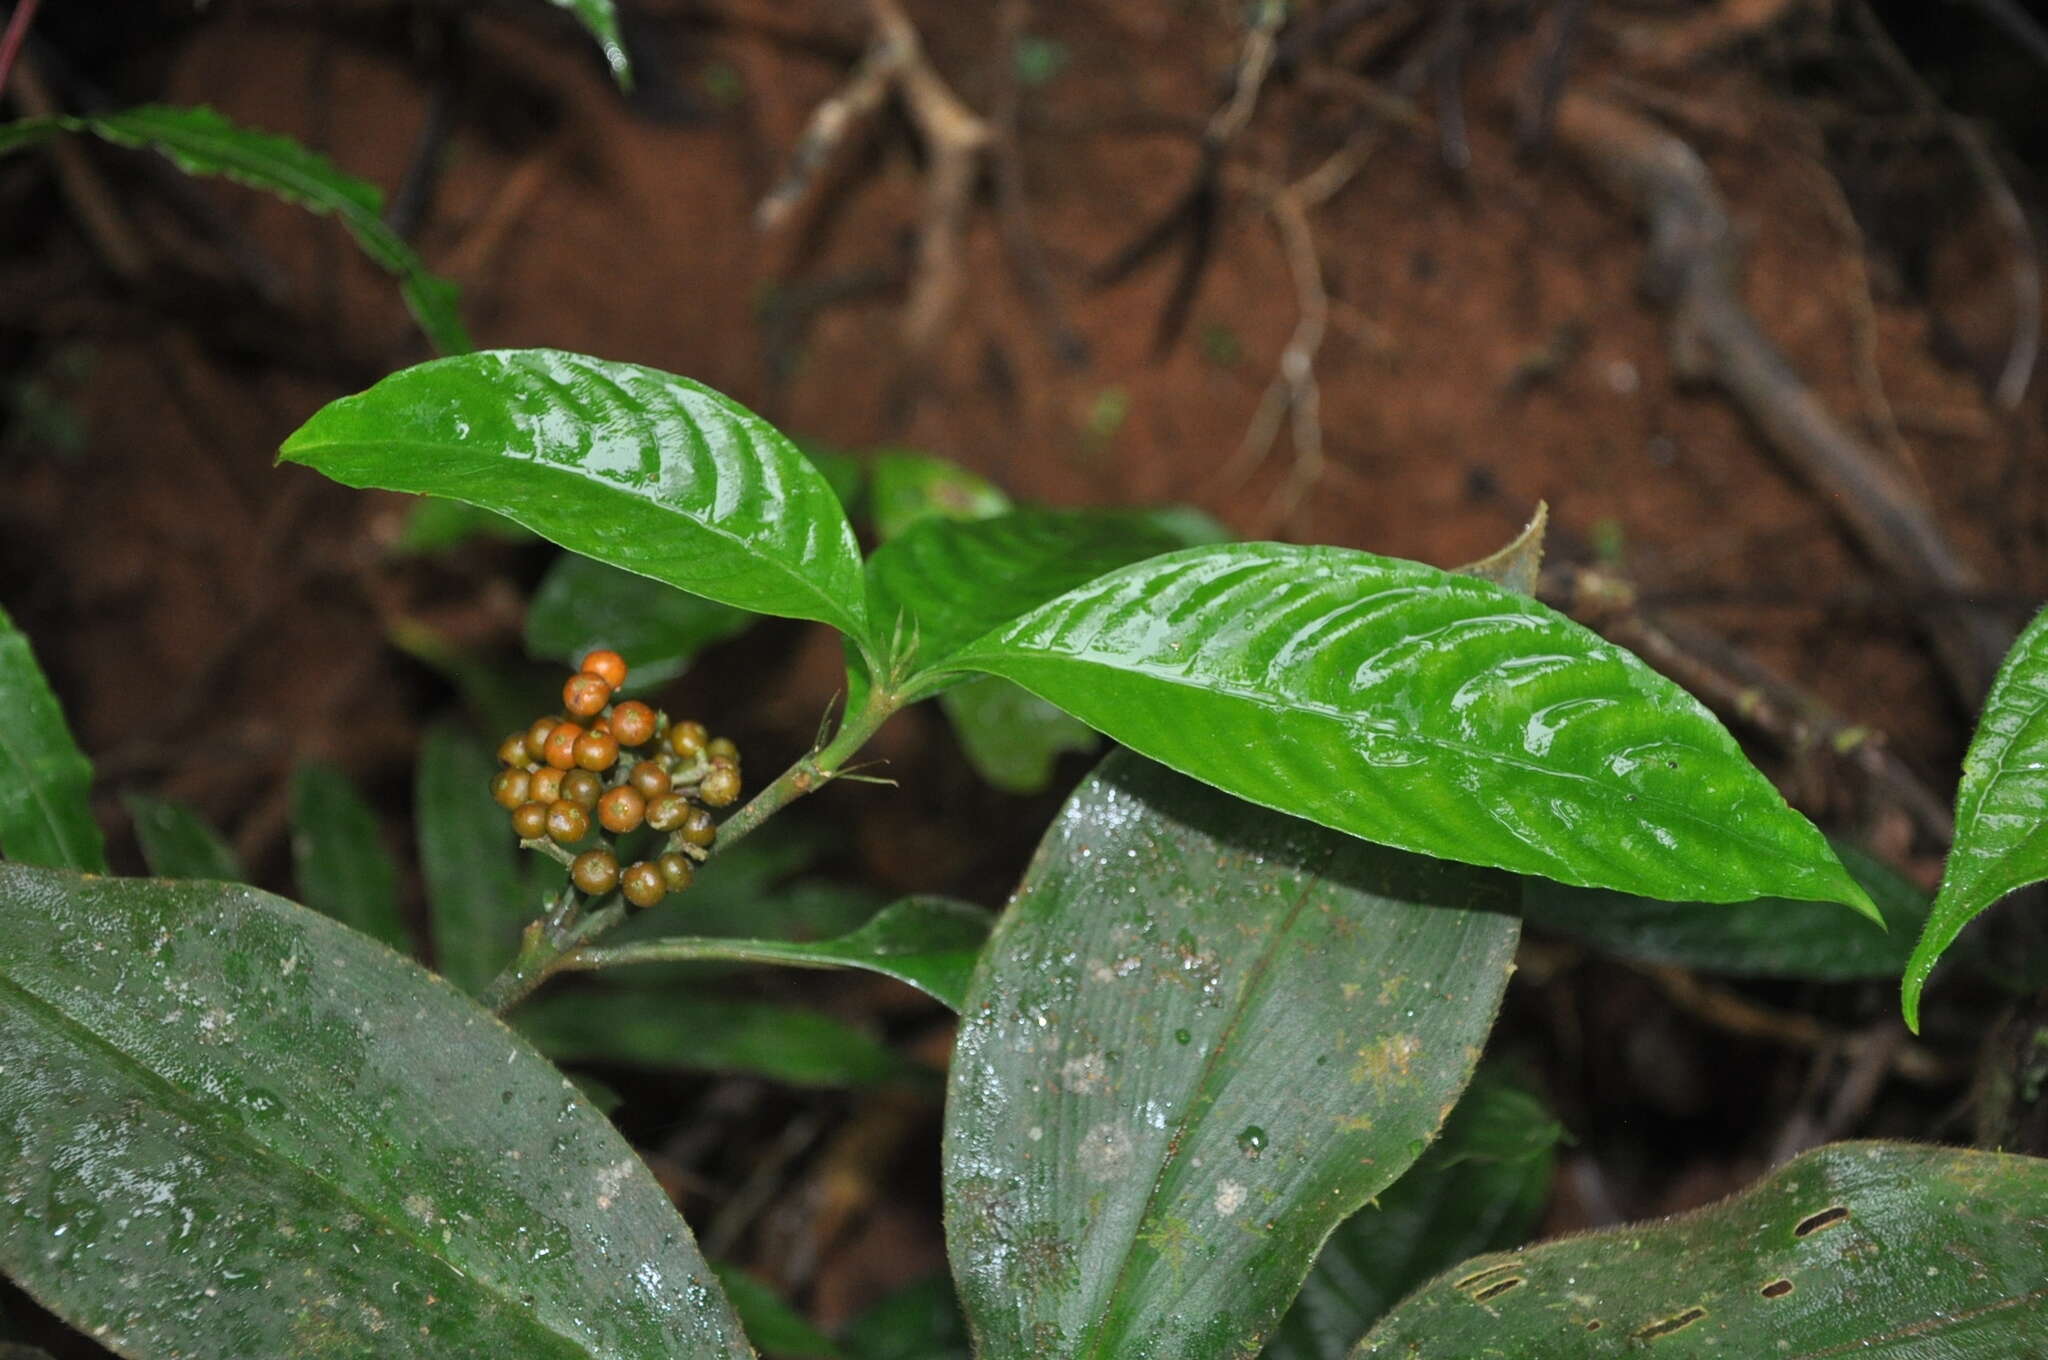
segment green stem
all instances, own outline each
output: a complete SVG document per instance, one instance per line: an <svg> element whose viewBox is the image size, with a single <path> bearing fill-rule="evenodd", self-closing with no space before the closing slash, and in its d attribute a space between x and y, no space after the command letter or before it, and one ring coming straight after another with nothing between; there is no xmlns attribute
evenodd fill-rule
<svg viewBox="0 0 2048 1360"><path fill-rule="evenodd" d="M717 962L756 963L825 970L866 968L867 962L836 959L817 954L815 945L769 941L743 941L704 937L674 937L621 945L580 949L560 962L555 971L590 971L638 963L713 961Z"/></svg>

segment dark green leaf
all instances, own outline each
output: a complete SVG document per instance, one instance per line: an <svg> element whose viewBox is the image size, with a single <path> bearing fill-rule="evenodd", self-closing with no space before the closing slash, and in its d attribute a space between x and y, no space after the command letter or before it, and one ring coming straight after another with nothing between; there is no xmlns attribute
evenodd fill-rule
<svg viewBox="0 0 2048 1360"><path fill-rule="evenodd" d="M877 550L867 566L871 614L878 630L900 630L920 675L906 687L911 698L934 692L960 677L938 675L952 655L980 636L1111 570L1182 546L1143 512L1026 510L978 521L925 518Z"/></svg>
<svg viewBox="0 0 2048 1360"><path fill-rule="evenodd" d="M1401 1304L1353 1352L1361 1360L1472 1360L1476 1357L1570 1356L1575 1360L1650 1354L1661 1360L1809 1360L1850 1355L1878 1360L2011 1360L2038 1353L2048 1316L2048 1163L2024 1157L1900 1144L1844 1143L1808 1152L1730 1201L1677 1218L1561 1240L1532 1249L1465 1261Z"/></svg>
<svg viewBox="0 0 2048 1360"><path fill-rule="evenodd" d="M941 693L939 702L959 740L968 763L992 786L1010 794L1035 794L1049 787L1059 754L1092 751L1100 742L1092 729L1041 698L1006 680L978 676Z"/></svg>
<svg viewBox="0 0 2048 1360"><path fill-rule="evenodd" d="M631 66L621 38L614 0L551 0L555 5L572 13L596 41L607 66L620 90L631 90L633 82Z"/></svg>
<svg viewBox="0 0 2048 1360"><path fill-rule="evenodd" d="M1522 1244L1536 1225L1548 1197L1560 1128L1535 1096L1482 1065L1435 1142L1411 1168L1373 1202L1339 1226L1323 1246L1312 1271L1265 1353L1269 1360L1342 1360L1372 1323L1406 1293L1439 1272L1475 1254Z"/></svg>
<svg viewBox="0 0 2048 1360"><path fill-rule="evenodd" d="M1731 975L1845 980L1896 976L1929 910L1929 896L1847 841L1833 840L1830 845L1851 876L1864 887L1882 915L1886 928L1810 903L1774 897L1733 904L1666 902L1530 878L1523 884L1524 920L1530 924L1569 935L1616 957Z"/></svg>
<svg viewBox="0 0 2048 1360"><path fill-rule="evenodd" d="M960 1011L975 963L992 924L992 915L978 906L941 897L919 896L893 903L852 934L812 944L770 939L671 937L614 946L585 948L575 967L607 968L640 963L713 962L757 963L806 968L858 968L895 978L928 994L955 1011Z"/></svg>
<svg viewBox="0 0 2048 1360"><path fill-rule="evenodd" d="M1133 565L1071 592L966 647L945 664L1010 678L1127 745L1247 799L1397 848L1673 900L1739 901L1767 895L1837 901L1877 914L1813 827L1794 812L1705 707L1631 655L1533 600L1430 567L1343 549L1265 543L1196 548Z"/></svg>
<svg viewBox="0 0 2048 1360"><path fill-rule="evenodd" d="M490 797L489 782L499 767L491 751L459 725L443 723L428 728L416 767L415 816L436 961L440 972L466 992L477 994L514 955L523 925L539 913L540 904L529 896L515 862L514 838L507 813Z"/></svg>
<svg viewBox="0 0 2048 1360"><path fill-rule="evenodd" d="M719 996L624 988L554 993L515 1011L514 1022L547 1055L559 1062L618 1062L648 1068L728 1072L761 1076L799 1086L842 1087L875 1085L899 1075L903 1069L893 1054L870 1036L816 1012Z"/></svg>
<svg viewBox="0 0 2048 1360"><path fill-rule="evenodd" d="M1483 870L1407 855L1246 805L1123 752L1085 782L1056 822L986 950L968 998L952 1069L944 1148L949 1253L982 1357L1242 1356L1258 1347L1299 1287L1324 1236L1414 1161L1465 1083L1500 1000L1517 936L1511 879Z"/></svg>
<svg viewBox="0 0 2048 1360"><path fill-rule="evenodd" d="M0 608L0 709L8 718L0 727L0 853L22 863L106 872L103 838L90 808L91 765L75 743L60 706L36 660L28 640Z"/></svg>
<svg viewBox="0 0 2048 1360"><path fill-rule="evenodd" d="M486 659L467 651L428 625L402 617L390 625L386 638L392 645L441 675L460 695L467 707L489 730L505 734L526 728L537 715L557 711L564 677L558 668L515 658Z"/></svg>
<svg viewBox="0 0 2048 1360"><path fill-rule="evenodd" d="M849 518L854 518L862 501L866 483L865 467L860 459L808 440L794 439L796 446L813 464L831 487Z"/></svg>
<svg viewBox="0 0 2048 1360"><path fill-rule="evenodd" d="M2010 650L1988 695L1965 761L1956 803L1956 836L1930 917L1903 975L1902 1000L1907 1024L1917 1032L1920 994L1936 963L1964 926L2007 894L2048 877L2048 609L2035 618Z"/></svg>
<svg viewBox="0 0 2048 1360"><path fill-rule="evenodd" d="M1456 569L1456 573L1487 581L1513 593L1531 597L1536 596L1544 551L1548 517L1547 502L1539 502L1532 518L1515 539L1489 556Z"/></svg>
<svg viewBox="0 0 2048 1360"><path fill-rule="evenodd" d="M391 550L402 555L423 555L444 552L480 538L511 542L528 541L532 536L527 530L492 511L450 500L428 497L412 504Z"/></svg>
<svg viewBox="0 0 2048 1360"><path fill-rule="evenodd" d="M971 1360L966 1327L950 1280L941 1274L913 1284L881 1299L847 1326L841 1338L842 1349L851 1360Z"/></svg>
<svg viewBox="0 0 2048 1360"><path fill-rule="evenodd" d="M573 553L565 553L554 563L536 591L528 610L524 641L530 654L574 666L590 651L601 646L619 652L629 665L628 692L643 690L681 676L701 650L747 629L757 616Z"/></svg>
<svg viewBox="0 0 2048 1360"><path fill-rule="evenodd" d="M222 176L321 214L333 214L368 257L399 280L401 293L419 325L437 350L450 355L467 352L472 346L459 316L456 286L428 271L410 246L384 223L382 197L377 187L342 172L332 162L291 139L237 126L212 109L150 105L104 116L31 118L0 128L0 154L48 139L59 132L87 133L124 146L148 148L160 152L187 174Z"/></svg>
<svg viewBox="0 0 2048 1360"><path fill-rule="evenodd" d="M131 817L144 859L152 875L164 878L207 879L228 882L247 882L247 874L232 846L192 808L181 802L131 792L122 799Z"/></svg>
<svg viewBox="0 0 2048 1360"><path fill-rule="evenodd" d="M249 887L97 877L0 865L0 902L12 927L0 937L0 1266L45 1304L123 1356L263 1357L747 1357L751 1355L687 1228L625 1142L528 1046L442 981L318 915Z"/></svg>
<svg viewBox="0 0 2048 1360"><path fill-rule="evenodd" d="M399 914L396 867L382 843L377 817L340 771L322 763L307 763L295 770L292 785L292 847L297 885L307 905L409 956L414 950Z"/></svg>
<svg viewBox="0 0 2048 1360"><path fill-rule="evenodd" d="M440 495L497 511L562 546L622 569L752 612L823 621L858 639L868 640L859 552L842 508L824 476L771 425L701 384L646 368L554 351L486 352L417 365L324 408L283 444L282 460L304 463L348 485Z"/></svg>
<svg viewBox="0 0 2048 1360"><path fill-rule="evenodd" d="M719 1262L712 1267L742 1323L748 1339L765 1356L809 1360L839 1360L841 1353L832 1341L814 1328L769 1286L737 1266Z"/></svg>
<svg viewBox="0 0 2048 1360"><path fill-rule="evenodd" d="M915 453L899 452L879 454L871 465L872 509L876 531L883 540L893 539L922 519L935 518L969 521L995 517L1013 509L1009 497L990 481L948 460Z"/></svg>

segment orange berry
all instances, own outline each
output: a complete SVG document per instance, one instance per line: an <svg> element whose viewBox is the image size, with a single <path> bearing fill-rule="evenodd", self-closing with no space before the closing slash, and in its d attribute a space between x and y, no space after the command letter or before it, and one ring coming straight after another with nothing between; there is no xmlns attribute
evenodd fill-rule
<svg viewBox="0 0 2048 1360"><path fill-rule="evenodd" d="M617 762L619 754L619 742L609 733L584 733L574 744L574 761L586 771L604 771L613 767Z"/></svg>
<svg viewBox="0 0 2048 1360"><path fill-rule="evenodd" d="M621 688L625 683L628 672L627 664L619 653L607 648L590 651L583 659L580 670L598 675L613 689Z"/></svg>
<svg viewBox="0 0 2048 1360"><path fill-rule="evenodd" d="M614 707L610 719L612 732L623 746L639 747L653 738L656 728L656 716L650 707L638 700L629 700Z"/></svg>
<svg viewBox="0 0 2048 1360"><path fill-rule="evenodd" d="M590 718L601 712L610 700L612 687L602 676L586 671L570 677L565 683L563 690L563 706L573 717Z"/></svg>
<svg viewBox="0 0 2048 1360"><path fill-rule="evenodd" d="M585 735L584 729L576 723L564 722L557 725L550 733L544 747L544 757L547 764L557 769L566 771L576 765L576 749L579 739Z"/></svg>

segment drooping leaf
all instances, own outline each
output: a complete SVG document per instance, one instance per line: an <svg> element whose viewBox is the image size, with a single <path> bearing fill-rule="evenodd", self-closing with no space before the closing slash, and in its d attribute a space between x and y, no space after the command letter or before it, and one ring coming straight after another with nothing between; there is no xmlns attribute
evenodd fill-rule
<svg viewBox="0 0 2048 1360"><path fill-rule="evenodd" d="M130 792L122 799L131 817L144 859L152 875L164 878L205 879L227 882L247 882L246 872L231 845L191 807L176 800Z"/></svg>
<svg viewBox="0 0 2048 1360"><path fill-rule="evenodd" d="M856 968L896 978L959 1012L980 950L994 918L978 906L942 897L916 896L894 903L849 935L812 944L783 940L704 937L669 937L585 950L585 966L609 968L643 963L712 962L757 963L806 968Z"/></svg>
<svg viewBox="0 0 2048 1360"><path fill-rule="evenodd" d="M876 531L884 541L897 537L914 524L928 517L968 521L995 517L1013 509L1009 497L992 482L946 459L903 451L877 455L870 466L872 511Z"/></svg>
<svg viewBox="0 0 2048 1360"><path fill-rule="evenodd" d="M553 993L520 1007L512 1021L545 1054L559 1062L616 1062L647 1068L727 1072L760 1076L798 1086L853 1087L876 1085L901 1075L903 1068L895 1056L871 1036L818 1012L723 996L625 988Z"/></svg>
<svg viewBox="0 0 2048 1360"><path fill-rule="evenodd" d="M477 539L492 539L508 542L522 542L532 539L529 531L492 511L446 499L427 497L419 500L410 506L391 551L401 555L426 555L445 552Z"/></svg>
<svg viewBox="0 0 2048 1360"><path fill-rule="evenodd" d="M743 1326L749 1341L767 1357L788 1357L792 1360L839 1360L842 1354L830 1339L816 1329L768 1285L737 1266L717 1262L713 1268Z"/></svg>
<svg viewBox="0 0 2048 1360"><path fill-rule="evenodd" d="M564 553L551 567L530 601L525 630L525 644L530 654L574 666L590 651L601 646L619 652L629 665L628 692L635 692L664 683L684 673L699 652L748 628L757 616L576 554Z"/></svg>
<svg viewBox="0 0 2048 1360"><path fill-rule="evenodd" d="M630 91L633 84L630 62L621 37L614 0L551 0L556 6L572 13L597 43L608 68L620 90Z"/></svg>
<svg viewBox="0 0 2048 1360"><path fill-rule="evenodd" d="M1014 794L1036 794L1049 787L1059 755L1069 752L1089 752L1100 743L1093 729L1046 701L1008 681L985 675L958 684L942 693L938 700L961 744L963 754L976 773L997 789Z"/></svg>
<svg viewBox="0 0 2048 1360"><path fill-rule="evenodd" d="M850 1323L841 1335L841 1348L851 1360L970 1360L969 1338L951 1281L942 1275L931 1277L887 1295Z"/></svg>
<svg viewBox="0 0 2048 1360"><path fill-rule="evenodd" d="M90 808L91 765L78 747L26 637L0 608L0 710L7 718L0 726L0 853L21 863L106 872L103 839Z"/></svg>
<svg viewBox="0 0 2048 1360"><path fill-rule="evenodd" d="M416 767L415 818L437 969L466 993L477 994L515 954L521 929L539 910L517 869L510 820L489 794L489 782L498 767L491 751L459 725L441 722L427 729Z"/></svg>
<svg viewBox="0 0 2048 1360"><path fill-rule="evenodd" d="M1343 1360L1366 1330L1402 1296L1439 1272L1480 1252L1520 1245L1536 1225L1548 1197L1560 1128L1535 1095L1483 1065L1434 1142L1402 1177L1334 1231L1265 1353L1267 1360Z"/></svg>
<svg viewBox="0 0 2048 1360"><path fill-rule="evenodd" d="M871 614L879 631L902 630L924 684L909 683L911 696L933 692L960 677L939 678L944 665L961 647L1055 598L1116 568L1183 546L1143 512L1024 510L980 521L924 518L877 550L867 566Z"/></svg>
<svg viewBox="0 0 2048 1360"><path fill-rule="evenodd" d="M382 195L375 186L342 172L330 160L289 138L238 126L210 108L151 105L100 116L52 116L19 121L0 128L0 154L41 142L61 132L90 134L120 145L152 149L164 155L187 174L222 176L339 221L373 262L397 278L406 304L435 348L445 354L465 354L472 346L460 318L456 285L429 272L411 247L384 223Z"/></svg>
<svg viewBox="0 0 2048 1360"><path fill-rule="evenodd" d="M1488 556L1455 569L1457 574L1487 581L1513 593L1532 597L1536 595L1544 552L1548 518L1548 503L1539 501L1534 515L1514 540Z"/></svg>
<svg viewBox="0 0 2048 1360"><path fill-rule="evenodd" d="M527 1045L445 983L328 919L249 887L93 877L0 864L0 900L13 927L0 936L0 1268L67 1320L122 1355L702 1358L752 1355L685 1225L626 1143Z"/></svg>
<svg viewBox="0 0 2048 1360"><path fill-rule="evenodd" d="M1014 680L1124 744L1237 795L1386 845L1669 900L1741 901L1763 896L1843 902L1874 916L1876 911L1812 826L1795 814L1707 709L1636 658L1533 600L1435 568L1344 549L1264 543L1196 548L1141 562L1072 591L965 647L945 664Z"/></svg>
<svg viewBox="0 0 2048 1360"><path fill-rule="evenodd" d="M1524 922L1573 937L1614 957L1730 975L1842 981L1896 976L1930 908L1928 895L1850 842L1830 839L1838 859L1875 902L1886 925L1813 910L1808 905L1776 897L1731 904L1660 901L1529 877L1523 884Z"/></svg>
<svg viewBox="0 0 2048 1360"><path fill-rule="evenodd" d="M2002 1360L2038 1351L2048 1323L2048 1162L2018 1156L1891 1143L1843 1143L1806 1153L1731 1200L1678 1218L1606 1231L1462 1263L1401 1304L1355 1350L1358 1360L1470 1360L1479 1356L1656 1356L1660 1360L1750 1357L1802 1360L1851 1355L1878 1360Z"/></svg>
<svg viewBox="0 0 2048 1360"><path fill-rule="evenodd" d="M292 850L298 889L308 906L408 955L413 949L399 912L396 866L382 843L376 815L339 770L318 762L300 765L294 773L291 790Z"/></svg>
<svg viewBox="0 0 2048 1360"><path fill-rule="evenodd" d="M1936 963L1965 925L2008 893L2048 878L2048 610L2041 612L2023 632L2006 657L1988 695L1965 760L1956 803L1956 836L1930 917L1905 970L1902 986L1903 1010L1908 1026L1917 1032L1920 994Z"/></svg>
<svg viewBox="0 0 2048 1360"><path fill-rule="evenodd" d="M1517 936L1511 879L1483 870L1405 854L1248 806L1127 753L1114 754L1084 783L1056 822L985 951L968 998L951 1071L944 1150L949 1255L981 1357L1241 1356L1256 1348L1295 1294L1327 1232L1395 1179L1423 1149L1465 1083L1498 1005Z"/></svg>
<svg viewBox="0 0 2048 1360"><path fill-rule="evenodd" d="M322 409L283 444L281 459L306 464L347 485L438 495L495 510L566 548L740 609L825 622L856 638L867 639L859 548L837 498L817 468L767 422L698 383L650 369L555 351L490 351L416 365Z"/></svg>

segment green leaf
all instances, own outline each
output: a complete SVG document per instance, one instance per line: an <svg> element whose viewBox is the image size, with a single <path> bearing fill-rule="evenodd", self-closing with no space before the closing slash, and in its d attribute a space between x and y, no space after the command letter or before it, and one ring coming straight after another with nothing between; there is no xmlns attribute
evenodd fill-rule
<svg viewBox="0 0 2048 1360"><path fill-rule="evenodd" d="M411 954L413 948L399 913L396 866L382 844L378 818L340 771L324 763L305 763L295 770L291 787L292 847L297 885L307 905L403 953Z"/></svg>
<svg viewBox="0 0 2048 1360"><path fill-rule="evenodd" d="M1371 1324L1412 1288L1473 1254L1522 1244L1537 1224L1548 1197L1561 1129L1534 1095L1483 1065L1432 1145L1407 1172L1372 1203L1339 1226L1323 1246L1312 1271L1265 1353L1268 1360L1342 1360Z"/></svg>
<svg viewBox="0 0 2048 1360"><path fill-rule="evenodd" d="M621 38L614 0L551 0L556 6L572 13L596 41L607 66L619 88L629 92L633 85L631 66Z"/></svg>
<svg viewBox="0 0 2048 1360"><path fill-rule="evenodd" d="M505 1357L751 1357L728 1307L682 1220L623 1139L548 1065L486 1012L413 964L307 910L246 886L94 877L0 865L0 902L12 927L0 936L0 1268L65 1319L121 1355Z"/></svg>
<svg viewBox="0 0 2048 1360"><path fill-rule="evenodd" d="M1635 657L1533 600L1431 567L1344 549L1259 543L1190 549L1127 567L1073 591L970 644L944 664L1010 678L1128 746L1248 800L1402 849L1672 900L1740 901L1763 896L1838 901L1877 914L1813 827L1794 812L1705 707Z"/></svg>
<svg viewBox="0 0 2048 1360"><path fill-rule="evenodd" d="M1183 546L1144 512L1026 510L978 521L925 518L877 550L867 566L871 613L878 629L900 631L914 656L917 675L905 685L906 697L923 697L960 678L941 674L956 652L982 635L1111 570Z"/></svg>
<svg viewBox="0 0 2048 1360"><path fill-rule="evenodd" d="M1720 974L1838 981L1896 976L1904 963L1912 940L1926 919L1931 901L1924 892L1848 841L1830 840L1838 859L1878 906L1884 927L1805 902L1770 897L1732 905L1659 901L1598 889L1580 888L1534 878L1523 880L1523 917L1527 924L1570 935L1611 956Z"/></svg>
<svg viewBox="0 0 2048 1360"><path fill-rule="evenodd" d="M914 524L930 517L972 522L1003 514L1013 509L1010 499L996 484L948 460L921 454L896 452L876 455L871 466L872 511L877 533L885 541L897 537Z"/></svg>
<svg viewBox="0 0 2048 1360"><path fill-rule="evenodd" d="M842 1352L767 1285L739 1267L718 1262L712 1267L739 1317L749 1340L766 1356L801 1358L805 1360L840 1360Z"/></svg>
<svg viewBox="0 0 2048 1360"><path fill-rule="evenodd" d="M968 763L987 783L1004 792L1021 795L1042 792L1050 785L1058 756L1068 752L1091 752L1100 742L1092 729L1046 701L1012 683L992 677L978 677L947 689L938 700L959 740Z"/></svg>
<svg viewBox="0 0 2048 1360"><path fill-rule="evenodd" d="M466 706L489 730L504 733L525 729L535 717L559 706L563 676L558 668L515 658L487 658L469 652L432 627L415 619L400 617L389 625L386 638L393 646L439 674L457 691Z"/></svg>
<svg viewBox="0 0 2048 1360"><path fill-rule="evenodd" d="M489 783L498 767L493 753L458 724L440 723L427 729L416 768L415 817L436 961L440 972L464 991L476 995L515 954L523 925L539 913L539 904L529 897L517 868L508 816L490 796Z"/></svg>
<svg viewBox="0 0 2048 1360"><path fill-rule="evenodd" d="M942 897L917 895L889 905L858 929L842 937L813 944L771 939L669 937L609 947L586 947L570 967L608 968L641 963L716 962L757 963L806 968L857 968L895 978L933 997L958 1013L977 959L994 917L978 906Z"/></svg>
<svg viewBox="0 0 2048 1360"><path fill-rule="evenodd" d="M247 882L247 873L231 845L190 806L176 800L131 793L122 798L132 820L143 856L151 874L161 878L204 879L228 882Z"/></svg>
<svg viewBox="0 0 2048 1360"><path fill-rule="evenodd" d="M106 873L103 838L90 809L91 765L75 743L60 706L36 660L27 638L0 608L0 709L9 716L0 729L0 853L22 863Z"/></svg>
<svg viewBox="0 0 2048 1360"><path fill-rule="evenodd" d="M391 551L400 555L427 555L445 552L477 539L485 538L508 542L525 542L532 537L527 530L494 512L454 501L431 497L420 499L411 506Z"/></svg>
<svg viewBox="0 0 2048 1360"><path fill-rule="evenodd" d="M642 367L549 350L481 352L414 366L322 409L284 443L281 459L306 464L347 485L439 495L494 510L568 549L739 609L824 622L869 643L859 552L839 501L817 468L767 422L698 383Z"/></svg>
<svg viewBox="0 0 2048 1360"><path fill-rule="evenodd" d="M867 1034L816 1012L713 995L686 995L663 989L610 989L602 991L557 992L520 1008L513 1023L545 1054L559 1062L616 1062L647 1068L726 1072L760 1076L794 1085L826 1088L872 1086L891 1080L904 1070L894 1054Z"/></svg>
<svg viewBox="0 0 2048 1360"><path fill-rule="evenodd" d="M1918 1032L1920 994L1936 963L1965 925L2010 892L2048 878L2048 609L2030 623L2008 653L1988 695L1966 758L1956 800L1956 835L1930 917L1905 970L1902 986L1903 1010L1908 1027Z"/></svg>
<svg viewBox="0 0 2048 1360"><path fill-rule="evenodd" d="M919 1281L881 1299L847 1326L841 1337L841 1347L850 1360L970 1360L971 1355L965 1322L950 1280L942 1274Z"/></svg>
<svg viewBox="0 0 2048 1360"><path fill-rule="evenodd" d="M339 221L369 258L399 280L401 293L423 332L442 354L461 354L472 347L460 318L456 285L429 272L411 247L384 223L382 196L377 187L343 172L325 157L291 139L238 126L211 109L150 105L108 115L27 119L0 128L0 154L44 141L60 132L87 133L120 145L156 150L188 174L221 176Z"/></svg>
<svg viewBox="0 0 2048 1360"><path fill-rule="evenodd" d="M529 653L574 667L589 651L603 646L619 652L629 665L628 692L638 692L683 675L699 651L748 629L757 616L573 553L565 553L548 569L529 606L524 640Z"/></svg>
<svg viewBox="0 0 2048 1360"><path fill-rule="evenodd" d="M1534 597L1539 583L1549 514L1547 503L1539 501L1534 515L1515 539L1489 556L1455 569L1455 573L1490 582L1512 593Z"/></svg>
<svg viewBox="0 0 2048 1360"><path fill-rule="evenodd" d="M1456 1267L1401 1304L1355 1350L1358 1360L1470 1360L1482 1356L1656 1356L1660 1360L1751 1357L1803 1360L1852 1355L1873 1360L2000 1360L2035 1353L2048 1327L2048 1163L2025 1157L1901 1144L1845 1142L1797 1158L1732 1200L1677 1218L1566 1239L1521 1252L1477 1258Z"/></svg>
<svg viewBox="0 0 2048 1360"><path fill-rule="evenodd" d="M1485 871L1404 854L1254 808L1123 752L1084 783L1053 826L984 953L964 1013L949 1086L944 1155L949 1252L981 1357L1235 1356L1250 1353L1278 1321L1330 1229L1394 1180L1421 1151L1466 1081L1501 997L1518 933L1511 879Z"/></svg>

